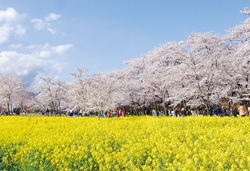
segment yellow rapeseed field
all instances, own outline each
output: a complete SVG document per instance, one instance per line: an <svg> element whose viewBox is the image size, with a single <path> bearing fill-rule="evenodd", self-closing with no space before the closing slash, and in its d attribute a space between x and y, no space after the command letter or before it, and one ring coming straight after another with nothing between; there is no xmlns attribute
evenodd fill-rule
<svg viewBox="0 0 250 171"><path fill-rule="evenodd" d="M157 117L146 116L142 117L106 118L99 120L95 118L44 117L0 117L0 170L86 170L176 170L250 170L250 118L216 117L187 117L183 118Z"/></svg>

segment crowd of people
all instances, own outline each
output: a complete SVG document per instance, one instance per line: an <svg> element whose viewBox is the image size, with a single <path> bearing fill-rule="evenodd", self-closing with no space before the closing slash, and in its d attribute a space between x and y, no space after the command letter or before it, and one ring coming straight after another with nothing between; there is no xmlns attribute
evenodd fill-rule
<svg viewBox="0 0 250 171"><path fill-rule="evenodd" d="M210 114L209 115L205 107L201 109L199 108L193 110L191 109L187 110L184 108L182 108L178 110L176 107L170 108L166 111L166 115L172 117L180 117L193 116L197 116L201 115L206 116L211 115L224 117L227 116L233 116L235 117L240 116L242 117L246 116L250 116L250 106L248 107L247 107L241 103L240 102L240 106L228 109L226 109L223 105L221 108L218 106L213 108L212 113ZM124 109L118 109L114 111L110 110L106 110L105 112L103 109L100 113L101 117L123 117L131 115L135 115L140 116L144 115L153 116L163 116L165 112L153 109L151 111L149 105L144 112L143 110L137 111L131 111L131 107L129 112ZM81 109L79 110L68 110L62 111L60 112L60 116L78 117L82 117L97 116L99 112L85 112ZM38 113L39 116L55 116L59 114L59 112L54 112L50 110L48 108L44 111ZM20 109L13 109L13 110L12 114L19 115L20 115ZM22 113L25 117L27 113L26 111ZM1 113L2 116L6 113ZM34 112L33 115L31 116L34 116Z"/></svg>
<svg viewBox="0 0 250 171"><path fill-rule="evenodd" d="M237 107L229 109L226 109L223 105L221 109L219 106L215 107L212 111L212 115L217 116L221 116L223 117L228 116L232 116L236 117L239 116L243 117L246 116L250 116L250 105L247 109L243 104L239 104L241 105L237 108ZM178 109L172 108L168 110L167 113L168 116L177 117L193 116L197 115L197 116L201 115L205 116L210 115L206 112L208 111L204 108L200 110L190 110L186 111L183 107L180 111L176 110Z"/></svg>
<svg viewBox="0 0 250 171"><path fill-rule="evenodd" d="M213 113L208 113L206 109L206 108L189 109L187 110L184 108L175 108L177 107L168 108L166 112L166 115L172 117L177 117L196 116L202 115L204 116L208 116L208 115L225 117L226 116L232 116L236 117L239 116L243 117L246 116L250 116L250 106L248 107L247 107L241 103L240 104L240 105L241 106L232 108L233 107L228 108L228 109L223 106L221 108L218 106L214 107L211 111ZM163 116L164 114L164 112L159 110L158 111L154 110L156 109L150 110L150 107L148 107L144 112L142 111L132 114L135 115L139 115L137 116L144 115L159 116Z"/></svg>
<svg viewBox="0 0 250 171"><path fill-rule="evenodd" d="M225 108L223 105L221 109L219 106L213 110L213 115L220 116L242 116L240 117L249 116L250 114L250 108L249 106L246 110L246 108L243 104L239 104L241 105L237 108L235 106L234 110L233 108L229 110L225 109Z"/></svg>

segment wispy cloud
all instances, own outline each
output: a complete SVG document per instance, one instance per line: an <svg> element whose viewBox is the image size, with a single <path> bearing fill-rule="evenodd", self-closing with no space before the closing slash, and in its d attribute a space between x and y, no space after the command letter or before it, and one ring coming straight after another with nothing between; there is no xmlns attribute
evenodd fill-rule
<svg viewBox="0 0 250 171"><path fill-rule="evenodd" d="M42 19L32 19L31 22L32 23L34 24L34 28L37 30L40 30L45 28L45 24Z"/></svg>
<svg viewBox="0 0 250 171"><path fill-rule="evenodd" d="M74 46L71 44L61 45L55 46L51 46L47 43L44 45L32 45L25 47L21 44L15 44L9 45L10 50L0 52L0 73L14 73L22 77L32 77L32 80L36 75L37 72L41 73L52 72L56 74L57 73L61 72L66 63L57 59L56 56L57 56L64 53L72 48Z"/></svg>
<svg viewBox="0 0 250 171"><path fill-rule="evenodd" d="M16 24L15 29L14 31L16 35L21 36L25 34L26 32L27 27L21 25L17 25Z"/></svg>
<svg viewBox="0 0 250 171"><path fill-rule="evenodd" d="M47 28L48 31L52 33L50 34L54 34L52 35L56 34L56 31L50 28Z"/></svg>
<svg viewBox="0 0 250 171"><path fill-rule="evenodd" d="M62 54L67 51L71 49L73 46L73 44L67 44L65 45L61 45L53 47L52 48L53 51L58 54Z"/></svg>
<svg viewBox="0 0 250 171"><path fill-rule="evenodd" d="M5 42L9 40L10 32L14 30L14 27L13 27L8 24L3 24L0 28L0 43L1 43Z"/></svg>
<svg viewBox="0 0 250 171"><path fill-rule="evenodd" d="M9 45L9 48L16 49L18 49L22 47L24 45L20 44L13 44Z"/></svg>
<svg viewBox="0 0 250 171"><path fill-rule="evenodd" d="M0 43L8 42L10 34L14 31L15 34L19 36L21 36L25 34L27 28L19 24L27 15L28 14L20 14L13 8L8 8L5 10L0 10L0 24L2 24L0 27Z"/></svg>
<svg viewBox="0 0 250 171"><path fill-rule="evenodd" d="M49 13L47 17L46 15L44 20L42 19L32 19L31 22L36 30L40 30L45 29L51 33L52 35L56 34L56 31L54 30L49 26L52 24L47 21L53 21L58 19L62 16L60 14L50 13L50 15Z"/></svg>
<svg viewBox="0 0 250 171"><path fill-rule="evenodd" d="M49 15L45 17L45 21L51 21L59 19L61 16L60 14L50 13L51 14L47 14Z"/></svg>
<svg viewBox="0 0 250 171"><path fill-rule="evenodd" d="M49 57L51 55L51 51L41 51L39 55L41 56L39 57Z"/></svg>

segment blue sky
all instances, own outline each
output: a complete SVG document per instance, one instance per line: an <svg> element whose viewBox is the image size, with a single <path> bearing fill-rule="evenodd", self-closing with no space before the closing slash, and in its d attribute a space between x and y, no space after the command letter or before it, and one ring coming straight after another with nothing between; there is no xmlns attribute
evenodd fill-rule
<svg viewBox="0 0 250 171"><path fill-rule="evenodd" d="M0 7L0 73L6 73L13 72L22 77L31 85L34 78L37 74L46 75L52 74L58 76L60 79L72 81L73 79L69 72L76 72L76 67L88 65L90 75L99 72L107 72L127 66L122 61L134 58L138 58L162 44L172 41L177 41L186 40L189 32L203 32L212 31L216 34L219 33L223 35L226 29L233 27L244 21L248 16L240 13L246 6L250 7L250 2L243 0L222 0L218 1L198 0L160 0L156 1L148 0L112 0L97 0L93 1L77 0L45 0L41 1L35 0L1 0Z"/></svg>

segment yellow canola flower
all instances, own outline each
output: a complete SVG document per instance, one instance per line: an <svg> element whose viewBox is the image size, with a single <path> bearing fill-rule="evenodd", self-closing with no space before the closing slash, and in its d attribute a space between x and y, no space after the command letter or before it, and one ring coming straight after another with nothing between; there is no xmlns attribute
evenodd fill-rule
<svg viewBox="0 0 250 171"><path fill-rule="evenodd" d="M107 118L99 120L95 118L39 117L0 117L0 156L4 156L0 159L3 163L0 166L0 170L15 170L16 167L22 170L249 170L250 166L250 123L250 117L241 118L219 117L187 117L183 118L161 117L148 117L141 117Z"/></svg>

